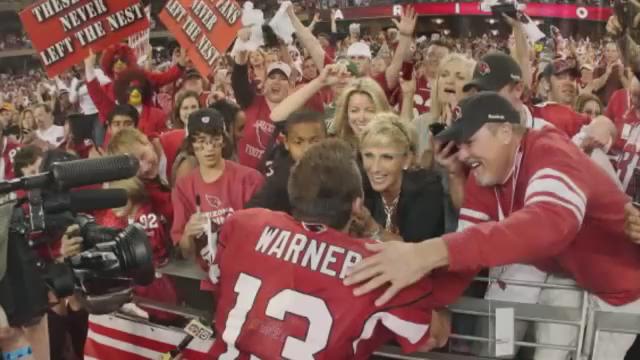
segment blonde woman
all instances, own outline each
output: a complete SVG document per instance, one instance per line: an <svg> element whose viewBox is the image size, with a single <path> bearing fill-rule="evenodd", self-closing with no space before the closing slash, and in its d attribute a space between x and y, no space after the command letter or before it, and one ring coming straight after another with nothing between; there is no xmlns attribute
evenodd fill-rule
<svg viewBox="0 0 640 360"><path fill-rule="evenodd" d="M464 96L463 88L465 84L471 80L475 66L475 61L461 54L450 54L443 58L438 69L436 79L433 86L430 112L415 119L414 123L418 135L417 154L419 162L424 168L431 168L433 161L433 150L431 142L431 133L429 129L430 124L441 123L448 126L452 120L452 110Z"/></svg>
<svg viewBox="0 0 640 360"><path fill-rule="evenodd" d="M364 129L371 121L376 114L382 112L391 112L392 110L383 90L377 82L371 78L366 77L354 80L345 88L336 103L336 108L335 117L329 128L330 133L348 142L356 149L358 148L358 138L362 133Z"/></svg>
<svg viewBox="0 0 640 360"><path fill-rule="evenodd" d="M365 205L369 212L362 217L366 235L379 235L382 239L389 240L396 236L401 237L404 241L413 242L442 235L444 231L444 193L439 176L432 170L410 170L415 150L415 130L393 113L382 113L375 116L371 122L365 127L360 135L360 153L365 176Z"/></svg>

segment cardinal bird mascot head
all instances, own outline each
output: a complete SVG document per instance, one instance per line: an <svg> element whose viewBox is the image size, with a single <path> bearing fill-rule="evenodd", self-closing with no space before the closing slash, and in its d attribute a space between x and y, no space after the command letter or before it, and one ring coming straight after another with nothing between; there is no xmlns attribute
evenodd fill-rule
<svg viewBox="0 0 640 360"><path fill-rule="evenodd" d="M119 104L129 104L133 106L137 106L150 103L152 95L152 86L144 71L138 68L129 68L131 69L124 70L118 77L114 84L114 93Z"/></svg>
<svg viewBox="0 0 640 360"><path fill-rule="evenodd" d="M118 77L121 72L129 68L137 67L136 57L132 49L127 44L115 44L110 46L105 50L101 59L101 68L106 75L112 79Z"/></svg>

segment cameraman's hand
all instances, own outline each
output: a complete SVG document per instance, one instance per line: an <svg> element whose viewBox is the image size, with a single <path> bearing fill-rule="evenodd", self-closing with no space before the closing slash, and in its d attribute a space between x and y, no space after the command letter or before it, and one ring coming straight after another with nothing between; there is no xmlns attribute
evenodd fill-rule
<svg viewBox="0 0 640 360"><path fill-rule="evenodd" d="M76 255L82 251L82 247L83 239L79 236L80 230L78 225L75 224L68 227L65 232L62 238L61 242L62 244L61 249L61 253L64 258L70 257Z"/></svg>

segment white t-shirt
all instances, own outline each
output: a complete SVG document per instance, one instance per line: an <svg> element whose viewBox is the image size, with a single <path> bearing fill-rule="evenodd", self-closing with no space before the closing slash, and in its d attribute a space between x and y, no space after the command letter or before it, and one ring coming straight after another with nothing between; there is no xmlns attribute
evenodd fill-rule
<svg viewBox="0 0 640 360"><path fill-rule="evenodd" d="M63 142L65 138L65 134L64 127L55 125L53 125L46 130L36 129L36 136L40 139L56 147L57 147Z"/></svg>

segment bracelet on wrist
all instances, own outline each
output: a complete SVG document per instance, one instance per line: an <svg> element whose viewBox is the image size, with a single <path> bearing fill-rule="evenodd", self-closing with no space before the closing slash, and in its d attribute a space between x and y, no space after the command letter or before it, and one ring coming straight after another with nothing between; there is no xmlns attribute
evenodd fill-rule
<svg viewBox="0 0 640 360"><path fill-rule="evenodd" d="M19 348L19 349L8 352L2 352L2 359L5 360L16 360L27 356L32 355L32 350L31 346L26 346Z"/></svg>

